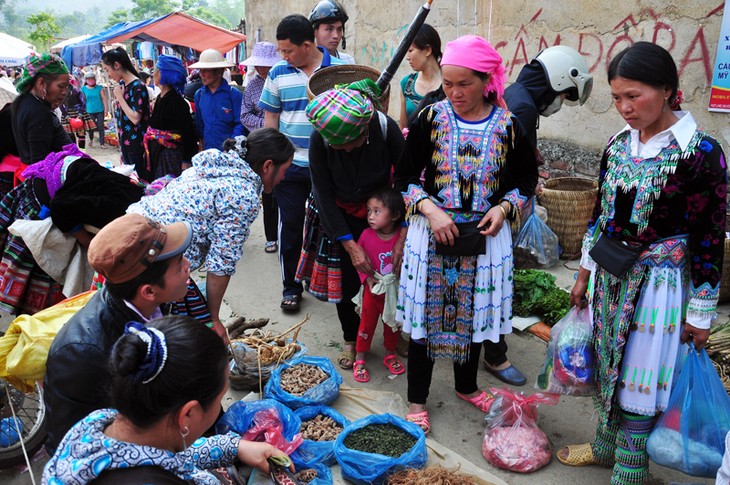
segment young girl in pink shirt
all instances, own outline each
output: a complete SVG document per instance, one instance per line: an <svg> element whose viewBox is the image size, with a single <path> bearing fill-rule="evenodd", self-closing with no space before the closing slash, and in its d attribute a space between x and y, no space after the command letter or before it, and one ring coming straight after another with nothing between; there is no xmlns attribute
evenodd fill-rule
<svg viewBox="0 0 730 485"><path fill-rule="evenodd" d="M405 207L401 193L395 189L387 188L378 191L372 195L367 202L367 219L370 227L364 230L357 243L365 250L371 264L374 274L359 273L363 287L361 309L361 319L356 342L356 358L353 368L354 379L358 382L368 382L370 378L365 362L365 355L370 349L373 336L379 317L383 315L384 327L384 343L386 354L383 363L393 375L405 373L405 368L395 354L400 332L395 323L395 305L397 301L397 269L393 267L392 258L393 247L398 239L400 228L405 216Z"/></svg>

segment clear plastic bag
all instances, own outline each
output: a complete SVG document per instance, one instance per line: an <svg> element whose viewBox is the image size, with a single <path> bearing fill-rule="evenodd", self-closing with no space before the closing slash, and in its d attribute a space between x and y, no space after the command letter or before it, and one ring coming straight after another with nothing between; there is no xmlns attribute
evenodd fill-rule
<svg viewBox="0 0 730 485"><path fill-rule="evenodd" d="M537 410L538 404L554 405L558 403L559 396L554 394L536 393L527 397L522 393L515 393L508 389L491 389L496 398L484 420L486 425L482 446L482 453L487 462L496 467L516 472L525 473L536 471L549 463L551 459L551 445L546 435L537 425L538 415Z"/></svg>
<svg viewBox="0 0 730 485"><path fill-rule="evenodd" d="M260 387L259 374L261 377L261 384L266 384L270 377L272 371L284 363L275 363L268 365L259 365L258 358L258 350L248 346L240 341L232 341L231 348L234 357L229 366L231 381L231 386L236 390L252 390L259 391ZM283 362L287 362L302 357L307 353L307 348L300 342L295 342L300 346L300 350ZM291 339L287 339L287 343L292 343Z"/></svg>
<svg viewBox="0 0 730 485"><path fill-rule="evenodd" d="M428 456L426 445L426 437L420 427L392 414L381 414L368 416L352 423L341 432L334 444L334 451L337 461L341 467L342 478L358 485L382 485L389 474L398 469L405 467L421 469L425 466ZM400 428L417 439L409 451L396 458L379 454L371 453L350 449L343 444L347 434L371 424L391 424Z"/></svg>
<svg viewBox="0 0 730 485"><path fill-rule="evenodd" d="M293 453L291 457L297 469L302 468L307 468L319 463L326 465L332 465L336 463L334 455L334 440L330 441L316 441L304 439L302 443L297 450ZM347 419L333 408L321 405L309 406L299 408L294 411L299 418L303 422L310 420L321 414L332 419L335 422L344 428L350 423Z"/></svg>
<svg viewBox="0 0 730 485"><path fill-rule="evenodd" d="M322 357L304 356L283 364L272 371L271 376L264 389L264 397L275 399L293 409L305 406L330 404L336 400L339 394L339 387L342 383L342 377L328 358ZM281 388L281 371L298 364L308 364L318 367L330 376L325 381L308 390L300 396L289 393Z"/></svg>
<svg viewBox="0 0 730 485"><path fill-rule="evenodd" d="M694 346L690 344L690 350L676 383L671 393L667 408L658 421L647 442L647 449L649 456L655 463L681 471L689 475L710 478L714 478L721 464L725 448L725 437L730 429L730 399L707 354L704 349L698 353L694 350Z"/></svg>
<svg viewBox="0 0 730 485"><path fill-rule="evenodd" d="M266 442L289 455L301 444L302 440L299 430L301 426L301 420L288 408L275 400L266 399L250 402L239 401L231 405L215 425L216 433L223 434L233 431L241 435L244 440Z"/></svg>
<svg viewBox="0 0 730 485"><path fill-rule="evenodd" d="M533 196L531 205L532 211L516 237L513 248L514 265L516 269L526 269L533 268L544 269L549 268L558 263L560 251L558 237L548 226L535 212L535 199Z"/></svg>
<svg viewBox="0 0 730 485"><path fill-rule="evenodd" d="M574 306L552 329L543 367L537 377L535 386L538 390L565 395L574 395L578 396L591 394L594 380L594 356L592 340L593 322L590 308L580 309Z"/></svg>

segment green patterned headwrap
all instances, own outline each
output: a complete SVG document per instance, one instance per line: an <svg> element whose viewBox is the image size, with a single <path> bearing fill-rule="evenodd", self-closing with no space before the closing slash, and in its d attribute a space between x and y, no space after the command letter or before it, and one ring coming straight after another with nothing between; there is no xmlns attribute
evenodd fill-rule
<svg viewBox="0 0 730 485"><path fill-rule="evenodd" d="M22 74L16 86L18 93L24 93L31 89L31 84L38 74L57 75L70 73L63 60L58 56L54 54L43 54L41 55L33 55L29 56L28 61L24 67Z"/></svg>

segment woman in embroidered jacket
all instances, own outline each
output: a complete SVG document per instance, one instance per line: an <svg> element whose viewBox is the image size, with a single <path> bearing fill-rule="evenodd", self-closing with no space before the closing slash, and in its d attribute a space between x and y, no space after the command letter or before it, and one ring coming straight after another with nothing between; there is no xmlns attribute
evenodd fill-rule
<svg viewBox="0 0 730 485"><path fill-rule="evenodd" d="M268 473L267 458L286 455L268 443L244 441L236 432L200 438L217 420L221 407L221 400L227 389L228 379L227 350L221 339L190 317L175 316L156 319L145 324L130 322L126 324L125 332L114 345L109 363L113 377L110 395L115 408L94 411L76 424L68 431L44 469L43 483L51 485L81 485L89 483L169 483L220 484L219 478L207 470L234 464L236 459Z"/></svg>
<svg viewBox="0 0 730 485"><path fill-rule="evenodd" d="M717 141L700 131L689 112L676 111L681 100L676 66L669 52L654 44L641 41L619 53L609 65L608 77L615 106L628 125L610 140L601 162L597 202L583 245L583 256L578 278L571 294L571 304L584 306L589 302L593 308L595 350L598 364L594 400L600 419L594 443L566 447L557 454L560 461L575 466L594 464L613 467L612 484L642 484L648 474L647 438L653 427L656 413L666 409L678 364L688 354L687 341L692 341L697 350L705 346L717 303L724 248L727 176L724 154ZM615 277L616 270L593 249L600 237L640 247L639 255L623 277Z"/></svg>
<svg viewBox="0 0 730 485"><path fill-rule="evenodd" d="M534 155L520 125L506 108L501 97L506 76L501 57L484 38L469 34L447 44L441 63L443 87L448 98L423 110L411 126L404 154L396 169L396 187L403 192L410 218L400 282L397 318L411 334L408 365L409 420L428 430L430 425L425 407L435 358L453 359L457 395L486 413L493 397L478 389L476 380L481 343L486 340L498 343L503 335L511 332L512 266L511 234L507 219L516 217L532 193L537 181L537 168ZM436 242L452 246L459 233L457 223L476 221L487 242L476 255L445 256L436 253ZM425 167L425 183L419 181Z"/></svg>

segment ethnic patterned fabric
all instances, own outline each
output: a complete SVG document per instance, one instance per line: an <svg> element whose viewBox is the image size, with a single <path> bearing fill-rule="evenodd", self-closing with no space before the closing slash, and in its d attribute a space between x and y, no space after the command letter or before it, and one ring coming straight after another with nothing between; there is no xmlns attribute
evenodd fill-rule
<svg viewBox="0 0 730 485"><path fill-rule="evenodd" d="M237 453L240 436L232 432L207 438L199 438L187 449L178 453L149 446L143 446L116 440L105 435L104 431L114 420L118 413L111 409L103 409L93 412L73 426L63 439L54 455L46 465L43 474L43 482L52 485L81 485L94 481L103 471L121 468L144 466L157 466L195 484L214 485L220 483L218 479L206 471L234 463Z"/></svg>

